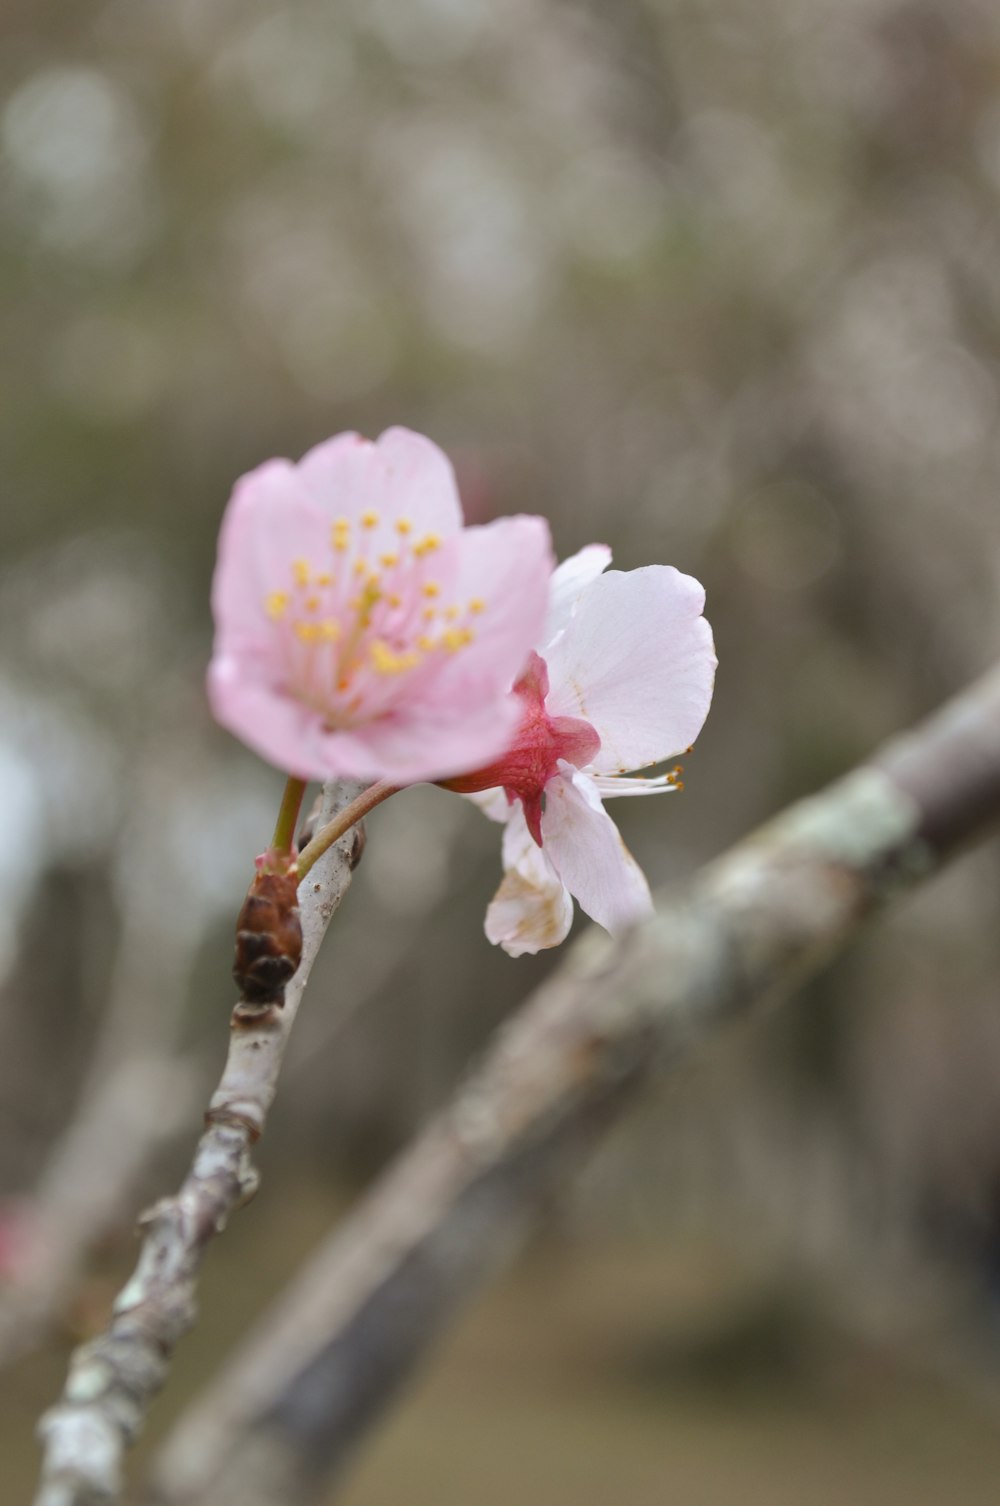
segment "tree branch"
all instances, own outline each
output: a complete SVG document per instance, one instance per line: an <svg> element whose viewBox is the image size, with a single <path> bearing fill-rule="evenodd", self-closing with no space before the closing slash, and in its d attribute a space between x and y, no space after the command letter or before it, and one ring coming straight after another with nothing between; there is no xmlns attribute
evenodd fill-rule
<svg viewBox="0 0 1000 1506"><path fill-rule="evenodd" d="M348 1225L323 1246L276 1310L180 1424L159 1458L152 1497L162 1505L288 1506L313 1499L346 1462L398 1388L468 1298L511 1256L543 1202L573 1173L654 1070L672 1070L726 1024L781 997L849 941L873 913L928 877L964 843L983 835L1000 814L1000 671L994 671L924 725L824 792L797 804L703 871L688 900L663 898L657 915L617 945L593 930L572 948L564 965L505 1028L482 1066L374 1190Z"/></svg>
<svg viewBox="0 0 1000 1506"><path fill-rule="evenodd" d="M359 834L351 831L319 862L299 889L304 945L301 965L287 987L283 1009L234 1010L228 1056L222 1078L212 1098L191 1167L178 1193L157 1203L141 1219L146 1231L136 1270L116 1300L109 1329L74 1353L63 1398L40 1422L45 1454L37 1506L100 1506L118 1499L123 1455L136 1436L152 1399L163 1383L176 1342L194 1323L196 1282L208 1244L223 1228L229 1214L251 1198L258 1184L249 1151L265 1127L287 1041L326 927L347 892L360 844ZM321 819L329 822L358 792L358 785L330 784L324 791Z"/></svg>

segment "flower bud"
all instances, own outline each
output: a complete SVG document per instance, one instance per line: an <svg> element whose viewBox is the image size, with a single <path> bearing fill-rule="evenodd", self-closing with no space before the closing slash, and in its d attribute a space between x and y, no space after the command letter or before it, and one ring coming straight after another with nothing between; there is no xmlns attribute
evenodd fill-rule
<svg viewBox="0 0 1000 1506"><path fill-rule="evenodd" d="M297 897L297 876L293 873L260 872L253 881L237 920L236 945L233 976L241 991L242 1000L249 1004L283 1006L285 988L300 964L302 952L302 932Z"/></svg>

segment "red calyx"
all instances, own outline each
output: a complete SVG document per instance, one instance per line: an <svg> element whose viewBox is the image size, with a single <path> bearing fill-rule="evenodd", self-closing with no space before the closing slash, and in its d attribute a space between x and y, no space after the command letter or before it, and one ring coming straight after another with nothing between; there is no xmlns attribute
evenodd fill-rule
<svg viewBox="0 0 1000 1506"><path fill-rule="evenodd" d="M541 820L543 795L546 785L555 776L560 759L580 768L591 761L600 748L600 738L590 723L582 718L549 716L544 706L550 683L544 659L532 652L526 671L512 688L523 704L522 720L515 739L500 760L473 773L439 782L443 787L459 793L471 794L502 786L509 801L521 800L528 828L537 845L542 846Z"/></svg>

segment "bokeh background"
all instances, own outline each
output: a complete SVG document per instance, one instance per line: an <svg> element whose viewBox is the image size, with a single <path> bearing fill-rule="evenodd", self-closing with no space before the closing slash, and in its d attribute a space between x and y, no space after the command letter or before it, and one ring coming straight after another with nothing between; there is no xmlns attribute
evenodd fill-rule
<svg viewBox="0 0 1000 1506"><path fill-rule="evenodd" d="M70 1345L100 1322L132 1258L134 1212L178 1173L227 1039L231 918L272 823L282 781L210 724L203 697L215 533L233 478L272 454L296 455L331 432L404 423L430 434L452 454L471 519L522 509L549 515L561 553L603 538L622 567L668 561L704 580L721 663L714 709L675 799L614 812L653 880L682 886L697 866L786 802L833 777L984 667L996 653L1000 468L1000 10L989 0L288 0L90 0L49 8L8 0L0 26L0 375L3 488L0 581L0 1264L14 1298L44 1252L47 1215L72 1232L51 1319L0 1381L0 1457L6 1495L24 1497L36 1460L31 1421L56 1394ZM470 1318L368 1453L341 1499L355 1506L402 1498L416 1506L618 1506L995 1501L1000 1323L1000 1046L997 852L967 858L762 1027L734 1036L628 1122L508 1279ZM264 1191L211 1257L203 1313L150 1430L155 1438L339 1213L450 1090L470 1057L552 964L494 953L480 927L499 869L495 830L456 797L420 789L376 812L356 885L326 945L263 1154Z"/></svg>

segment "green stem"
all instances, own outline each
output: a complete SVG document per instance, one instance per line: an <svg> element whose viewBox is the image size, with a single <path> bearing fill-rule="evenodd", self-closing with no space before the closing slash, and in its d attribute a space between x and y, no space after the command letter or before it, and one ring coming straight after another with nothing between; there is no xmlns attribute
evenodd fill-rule
<svg viewBox="0 0 1000 1506"><path fill-rule="evenodd" d="M315 834L299 856L297 866L300 879L304 876L320 857L342 836L372 809L390 796L398 792L399 787L384 781L378 781L360 794L335 817Z"/></svg>
<svg viewBox="0 0 1000 1506"><path fill-rule="evenodd" d="M277 819L271 845L274 851L279 854L289 854L293 849L297 820L308 782L290 776L287 781Z"/></svg>

